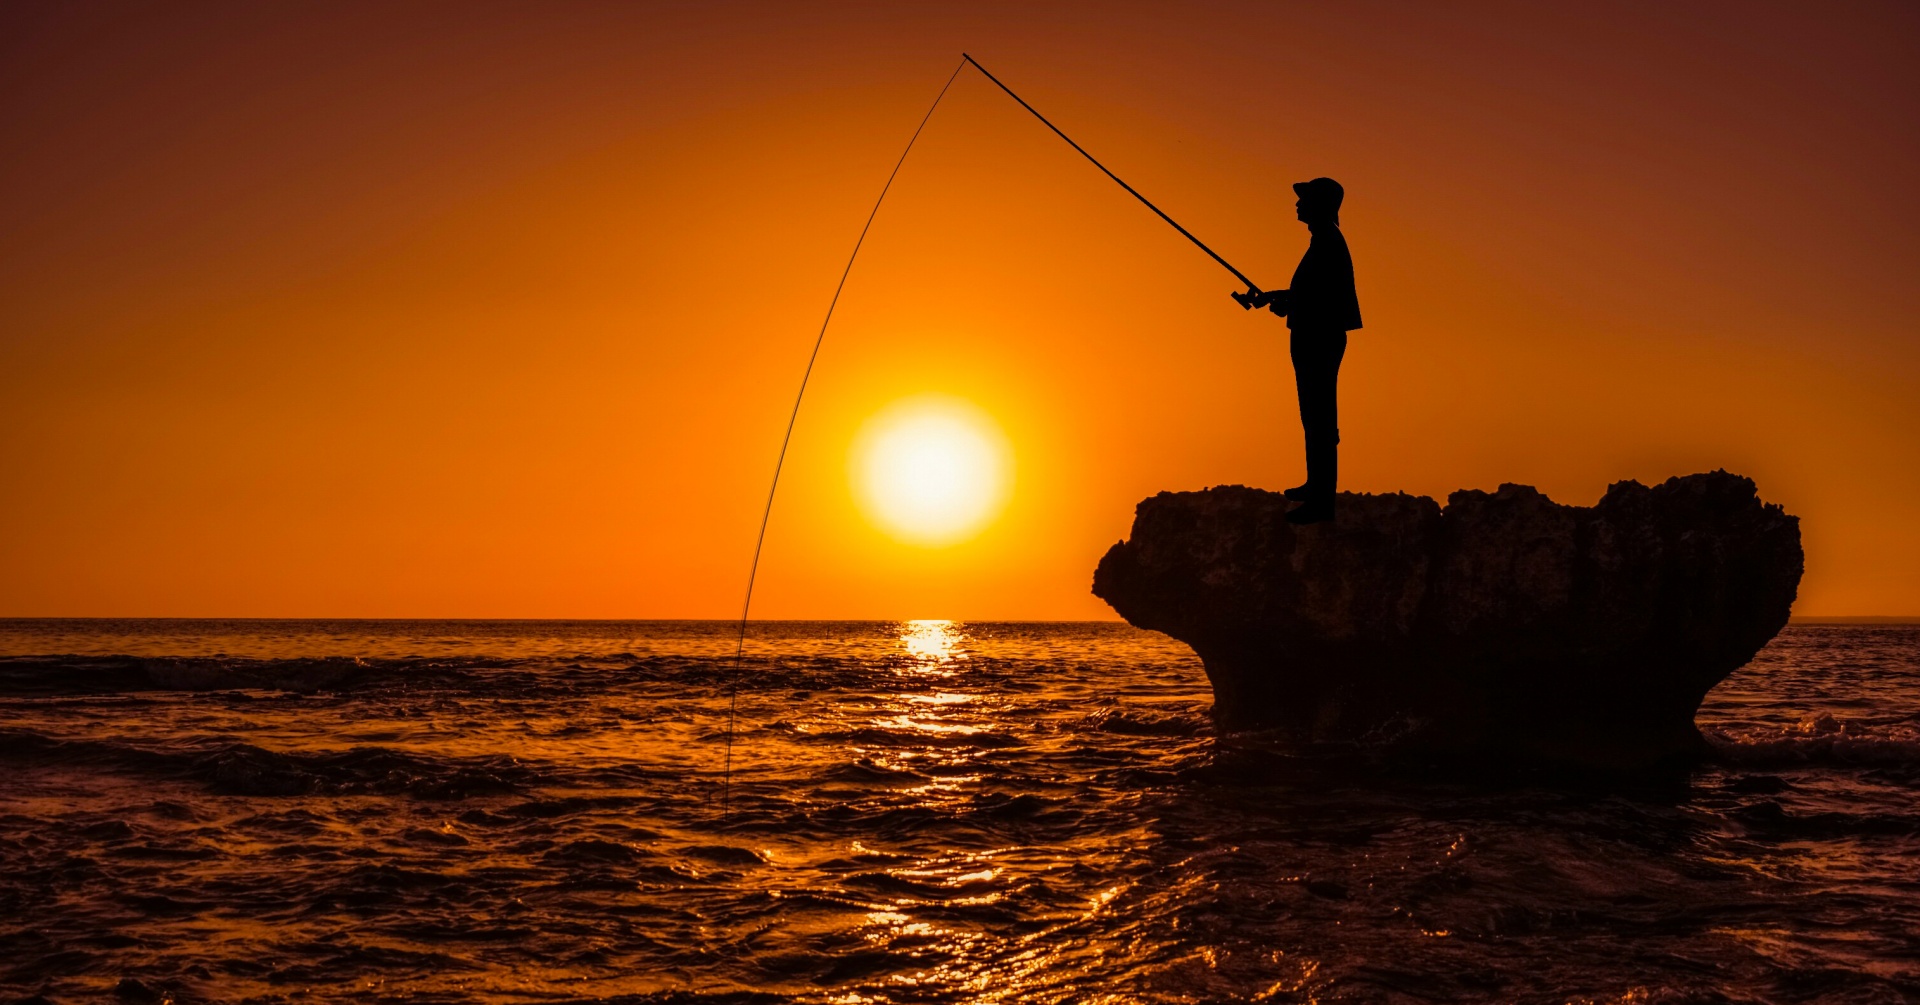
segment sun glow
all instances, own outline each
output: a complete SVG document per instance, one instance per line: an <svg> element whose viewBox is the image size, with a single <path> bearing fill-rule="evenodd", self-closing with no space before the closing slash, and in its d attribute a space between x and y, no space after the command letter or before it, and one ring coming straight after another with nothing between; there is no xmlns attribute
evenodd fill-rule
<svg viewBox="0 0 1920 1005"><path fill-rule="evenodd" d="M907 654L924 664L945 664L955 660L955 651L960 641L960 632L952 620L913 620L902 624L900 640Z"/></svg>
<svg viewBox="0 0 1920 1005"><path fill-rule="evenodd" d="M1010 489L1011 451L993 419L966 401L940 396L926 396L900 400L869 419L856 439L851 457L854 494L869 517L898 539L925 546L951 545L974 535L997 515Z"/></svg>

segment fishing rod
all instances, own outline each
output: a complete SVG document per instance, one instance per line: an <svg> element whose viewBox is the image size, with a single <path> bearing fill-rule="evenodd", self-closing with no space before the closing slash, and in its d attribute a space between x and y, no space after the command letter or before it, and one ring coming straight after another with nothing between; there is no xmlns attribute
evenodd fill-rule
<svg viewBox="0 0 1920 1005"><path fill-rule="evenodd" d="M1246 294L1231 294L1244 309L1252 309L1255 299L1261 292L1260 288L1239 270L1103 164L1031 105L968 54L962 53L963 62L971 65L1110 178L1223 267L1249 288Z"/></svg>
<svg viewBox="0 0 1920 1005"><path fill-rule="evenodd" d="M763 549L777 488L805 392L819 356L830 321L858 255L885 198L920 135L961 71L970 64L1094 165L1247 286L1249 292L1229 294L1245 309L1253 308L1262 291L1251 280L1093 156L965 52L918 125L881 190L859 234L830 301L803 374L778 454L757 537L744 598L729 693L722 799L722 817L730 813L731 766L737 716L738 685L758 565Z"/></svg>

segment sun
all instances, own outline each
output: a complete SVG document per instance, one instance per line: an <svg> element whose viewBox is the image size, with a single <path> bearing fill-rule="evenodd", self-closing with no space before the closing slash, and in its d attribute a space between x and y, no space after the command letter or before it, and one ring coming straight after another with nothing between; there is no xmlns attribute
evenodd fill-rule
<svg viewBox="0 0 1920 1005"><path fill-rule="evenodd" d="M918 545L934 547L955 544L976 534L996 516L1011 492L1011 450L993 419L970 402L946 396L928 395L899 400L868 419L855 439L850 459L854 495L869 518L895 538Z"/></svg>

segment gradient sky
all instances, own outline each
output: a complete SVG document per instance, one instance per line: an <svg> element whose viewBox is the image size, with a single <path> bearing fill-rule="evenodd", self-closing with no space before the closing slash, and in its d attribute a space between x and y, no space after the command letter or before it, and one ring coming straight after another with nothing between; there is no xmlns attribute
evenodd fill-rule
<svg viewBox="0 0 1920 1005"><path fill-rule="evenodd" d="M1809 560L1796 614L1920 614L1920 7L1904 4L916 5L10 4L0 11L0 616L734 617L779 436L826 301L880 182L964 48L1257 281L1282 286L1305 243L1286 183L1324 174L1341 179L1366 328L1354 336L1342 378L1343 488L1428 494L1529 482L1561 502L1592 504L1610 482L1728 467L1800 517ZM960 78L896 183L846 291L800 421L764 557L756 614L769 617L1111 618L1088 590L1093 565L1151 492L1235 482L1280 489L1301 476L1300 440L1281 321L1234 307L1231 279L970 70ZM961 397L995 417L1014 449L1015 488L1002 518L966 544L932 550L893 541L851 502L847 450L865 418L916 393Z"/></svg>

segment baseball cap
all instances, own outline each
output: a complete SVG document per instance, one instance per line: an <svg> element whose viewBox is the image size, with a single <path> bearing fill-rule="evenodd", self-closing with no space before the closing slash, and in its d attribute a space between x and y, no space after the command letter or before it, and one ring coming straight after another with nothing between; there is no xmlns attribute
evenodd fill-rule
<svg viewBox="0 0 1920 1005"><path fill-rule="evenodd" d="M1319 177L1306 182L1294 183L1292 187L1298 196L1312 202L1325 204L1338 211L1344 197L1344 189L1339 183L1329 177Z"/></svg>

